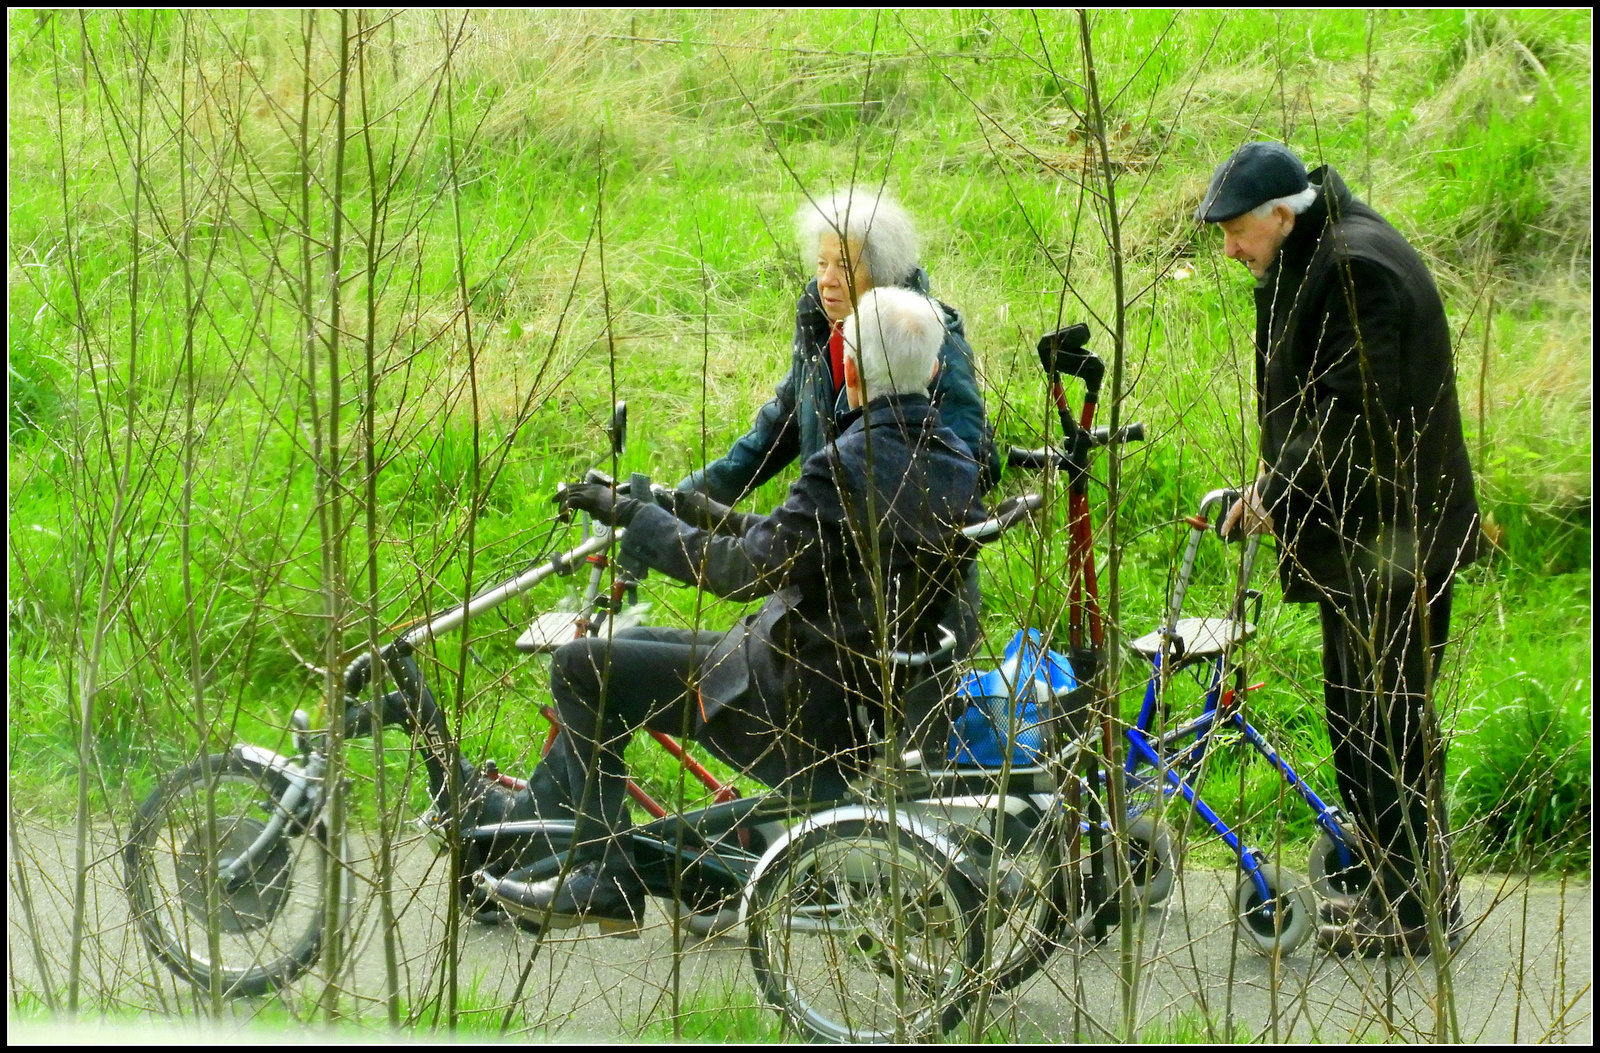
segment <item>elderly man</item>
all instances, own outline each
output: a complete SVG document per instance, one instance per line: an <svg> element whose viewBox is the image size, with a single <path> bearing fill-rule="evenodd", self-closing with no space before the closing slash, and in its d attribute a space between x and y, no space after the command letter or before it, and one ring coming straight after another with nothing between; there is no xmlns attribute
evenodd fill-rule
<svg viewBox="0 0 1600 1053"><path fill-rule="evenodd" d="M558 879L530 883L515 872L499 880L482 874L479 886L507 910L564 928L590 919L615 932L636 927L644 895L629 854L623 750L637 727L688 733L732 765L801 799L836 799L856 767L868 726L884 727L881 652L931 650L939 642L939 620L974 553L959 528L983 517L976 462L929 401L928 390L945 336L945 318L932 300L911 290L881 287L863 296L847 327L841 370L851 411L833 440L808 459L783 504L770 514L732 517L718 534L689 525L663 509L594 485L567 490L562 505L626 528L635 556L659 571L732 599L768 597L759 611L725 634L652 628L566 644L554 654L551 689L563 728L524 791L543 817L577 816L575 867Z"/></svg>
<svg viewBox="0 0 1600 1053"><path fill-rule="evenodd" d="M1426 953L1433 945L1427 921L1436 916L1453 946L1459 920L1442 794L1444 750L1431 697L1449 629L1454 572L1478 554L1478 513L1455 387L1449 331L1441 298L1420 256L1392 226L1350 192L1336 171L1326 165L1311 172L1281 143L1249 142L1217 168L1196 219L1221 225L1227 257L1242 262L1256 279L1256 373L1263 472L1224 519L1223 530L1275 533L1285 600L1320 605L1326 702L1337 780L1376 877L1366 894L1353 902L1325 904L1318 939L1339 954Z"/></svg>
<svg viewBox="0 0 1600 1053"><path fill-rule="evenodd" d="M732 505L794 461L812 457L839 434L848 406L843 371L842 326L858 299L875 287L904 287L926 295L930 283L920 264L916 232L905 210L881 191L856 186L804 204L797 217L797 232L803 260L816 274L798 300L790 367L771 400L758 411L751 429L723 456L678 483L677 490L698 492L717 502ZM961 440L979 466L981 491L986 492L998 481L1001 466L959 312L935 300L944 333L938 352L938 372L929 394L943 421ZM979 596L975 563L966 574L961 601L944 617L964 654L976 646Z"/></svg>

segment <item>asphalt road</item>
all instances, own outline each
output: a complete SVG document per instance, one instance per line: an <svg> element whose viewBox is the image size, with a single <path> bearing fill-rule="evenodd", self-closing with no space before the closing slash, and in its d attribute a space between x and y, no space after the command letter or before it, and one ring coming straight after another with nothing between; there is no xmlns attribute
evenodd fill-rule
<svg viewBox="0 0 1600 1053"><path fill-rule="evenodd" d="M1276 962L1260 956L1233 938L1232 872L1197 870L1184 873L1167 903L1145 912L1130 928L1131 948L1118 928L1102 946L1065 946L1037 976L989 1002L989 1019L1010 1035L1046 1041L1106 1041L1122 1031L1126 1009L1122 976L1133 977L1134 1019L1146 1039L1185 1034L1225 1041L1429 1041L1445 1035L1471 1042L1592 1042L1592 895L1589 883L1479 875L1463 882L1470 936L1447 965L1431 959L1347 961L1324 956L1310 942ZM661 904L654 904L640 940L604 938L585 928L542 940L510 927L460 926L457 982L461 1003L481 1025L514 1006L519 1040L626 1041L662 1036L676 998L701 1014L761 1014L742 930L712 940L677 939ZM225 1021L205 1022L189 989L147 954L129 921L114 831L92 836L85 932L79 944L82 1005L114 1007L122 1042L215 1041L217 1026L229 1031L267 1021L281 1028L285 1010L245 999L232 1006ZM12 1007L46 1004L45 991L65 992L71 942L72 840L61 830L23 823L8 844L8 981ZM448 980L442 954L448 901L441 864L420 839L411 839L400 854L395 937L405 1004L421 1004ZM362 886L350 925L354 964L340 982L344 1010L363 1016L362 1030L340 1032L382 1040L383 951L370 884ZM12 1039L87 1038L84 1025L22 1025L12 1016ZM319 966L292 987L309 1001L323 987ZM351 871L360 883L371 881L371 860L355 857Z"/></svg>

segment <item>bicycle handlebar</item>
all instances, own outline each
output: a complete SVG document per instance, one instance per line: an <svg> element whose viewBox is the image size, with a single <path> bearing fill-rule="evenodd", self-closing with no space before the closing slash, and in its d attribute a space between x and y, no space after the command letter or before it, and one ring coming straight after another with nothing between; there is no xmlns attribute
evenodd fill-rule
<svg viewBox="0 0 1600 1053"><path fill-rule="evenodd" d="M1043 497L1039 494L1025 494L1003 501L995 510L991 517L963 529L963 536L981 543L995 539L1020 522L1026 519L1043 506Z"/></svg>
<svg viewBox="0 0 1600 1053"><path fill-rule="evenodd" d="M1031 449L1012 446L1008 448L1007 463L1011 467L1039 470L1051 463L1064 471L1069 465L1066 452L1054 447L1047 447ZM1090 445L1095 447L1143 441L1146 437L1143 423L1135 422L1112 431L1109 427L1095 427L1088 432Z"/></svg>
<svg viewBox="0 0 1600 1053"><path fill-rule="evenodd" d="M1201 517L1209 519L1212 508L1220 506L1224 514L1243 496L1242 490L1230 488L1219 488L1206 493L1200 503L1198 513Z"/></svg>

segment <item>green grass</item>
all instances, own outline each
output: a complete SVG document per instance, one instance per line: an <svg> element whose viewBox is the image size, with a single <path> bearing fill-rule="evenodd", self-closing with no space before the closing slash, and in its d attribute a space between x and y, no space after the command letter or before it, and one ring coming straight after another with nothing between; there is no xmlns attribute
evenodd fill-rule
<svg viewBox="0 0 1600 1053"><path fill-rule="evenodd" d="M1450 768L1453 815L1472 857L1498 869L1587 871L1591 865L1593 648L1587 627L1573 624L1573 617L1592 593L1589 572L1542 579L1519 594L1487 596L1477 609L1479 649L1457 717L1458 739ZM1500 621L1511 604L1524 611L1520 620L1532 637L1503 636ZM1541 647L1526 646L1529 638L1541 640Z"/></svg>
<svg viewBox="0 0 1600 1053"><path fill-rule="evenodd" d="M786 1040L781 1017L761 1003L751 987L740 987L686 991L678 1002L675 1015L665 1006L639 1023L638 1040L651 1043L680 1042L711 1043L774 1043Z"/></svg>
<svg viewBox="0 0 1600 1053"><path fill-rule="evenodd" d="M1181 1013L1172 1017L1146 1025L1140 1032L1139 1041L1144 1044L1216 1044L1220 1043L1241 1044L1249 1043L1252 1038L1247 1028L1236 1021L1231 1028L1197 1013Z"/></svg>
<svg viewBox="0 0 1600 1053"><path fill-rule="evenodd" d="M692 991L681 1000L676 1016L659 1012L643 1023L638 1038L643 1041L662 1042L771 1043L794 1039L784 1033L780 1017L745 989L725 990ZM1137 1040L1145 1044L1212 1044L1222 1041L1246 1043L1252 1039L1248 1029L1236 1021L1231 1029L1198 1013L1182 1013L1143 1024ZM966 1021L946 1041L964 1040L985 1044L1012 1044L1029 1041L1047 1041L1042 1035L1029 1035L1031 1025L1012 1022L1010 1030L995 1021L979 1036L971 1036L970 1021Z"/></svg>
<svg viewBox="0 0 1600 1053"><path fill-rule="evenodd" d="M802 198L851 179L888 185L918 219L935 292L962 310L1001 441L1035 446L1051 425L1032 347L1040 331L1086 317L1108 359L1114 288L1096 167L1085 165L1085 62L1071 11L403 12L378 25L355 20L342 169L337 167L338 12L9 12L7 21L10 122L8 356L8 764L13 799L62 820L74 812L83 693L90 683L92 813L126 816L163 773L239 739L284 748L288 712L320 702L311 664L465 595L561 546L549 495L596 462L611 402L630 401L629 470L672 483L740 436L787 363L795 294L810 269L794 248L791 219ZM1458 385L1493 554L1462 577L1440 711L1454 736L1448 783L1468 865L1588 868L1592 705L1591 28L1583 11L1327 11L1100 12L1090 17L1095 71L1105 97L1128 294L1122 390L1105 392L1099 417L1143 420L1151 438L1126 452L1117 498L1119 634L1148 632L1159 616L1184 515L1208 489L1254 473L1250 283L1190 217L1215 163L1246 138L1283 137L1310 162L1329 162L1419 246L1439 283L1456 336ZM509 648L526 621L573 586L563 578L496 612L430 654L428 672L470 755L525 772L541 741L547 667ZM1271 584L1252 658L1256 719L1318 789L1331 792L1313 613L1281 604ZM998 648L1020 624L1060 629L1065 537L1059 508L1041 539L1020 536L983 555L987 631ZM1296 855L1311 829L1268 770L1221 751L1209 774L1224 818ZM724 627L739 612L652 577L644 590L664 622ZM1194 600L1219 605L1225 566L1208 554ZM672 764L640 757L641 777L670 799L678 781ZM369 799L370 744L355 743L355 801ZM1137 708L1143 671L1124 662L1122 712ZM783 499L785 474L747 503L764 510ZM1107 505L1094 491L1104 559ZM1001 495L1039 485L1012 475ZM409 762L389 739L395 775Z"/></svg>

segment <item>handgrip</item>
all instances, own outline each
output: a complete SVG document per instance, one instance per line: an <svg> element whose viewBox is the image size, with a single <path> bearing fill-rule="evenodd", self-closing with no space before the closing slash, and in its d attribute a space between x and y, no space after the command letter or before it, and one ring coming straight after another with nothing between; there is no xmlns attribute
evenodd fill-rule
<svg viewBox="0 0 1600 1053"><path fill-rule="evenodd" d="M1007 461L1008 467L1036 470L1040 470L1053 462L1058 467L1065 467L1065 456L1059 451L1049 448L1029 449L1013 446L1008 448Z"/></svg>
<svg viewBox="0 0 1600 1053"><path fill-rule="evenodd" d="M1145 431L1142 422L1134 422L1119 428L1113 433L1109 427L1098 427L1091 430L1092 443L1097 446L1115 444L1122 444L1143 441L1145 437Z"/></svg>
<svg viewBox="0 0 1600 1053"><path fill-rule="evenodd" d="M1195 528L1203 530L1208 525L1225 541L1237 540L1239 536L1229 537L1222 535L1222 527L1228 513L1243 496L1243 490L1230 488L1220 488L1208 492L1201 500L1196 519L1191 521ZM1211 521L1212 508L1217 510L1215 521Z"/></svg>
<svg viewBox="0 0 1600 1053"><path fill-rule="evenodd" d="M343 677L345 695L353 697L360 696L372 679L374 658L381 656L391 673L401 681L400 687L408 687L407 676L396 670L397 662L403 665L414 651L414 646L402 637L378 651L366 650L356 656L345 667ZM414 677L420 685L420 672Z"/></svg>
<svg viewBox="0 0 1600 1053"><path fill-rule="evenodd" d="M1076 323L1046 334L1040 338L1037 348L1043 369L1050 375L1062 374L1082 379L1091 391L1098 392L1104 376L1104 363L1086 347L1091 332L1085 323Z"/></svg>
<svg viewBox="0 0 1600 1053"><path fill-rule="evenodd" d="M344 691L347 696L358 697L370 681L373 652L365 651L357 656L344 668Z"/></svg>

